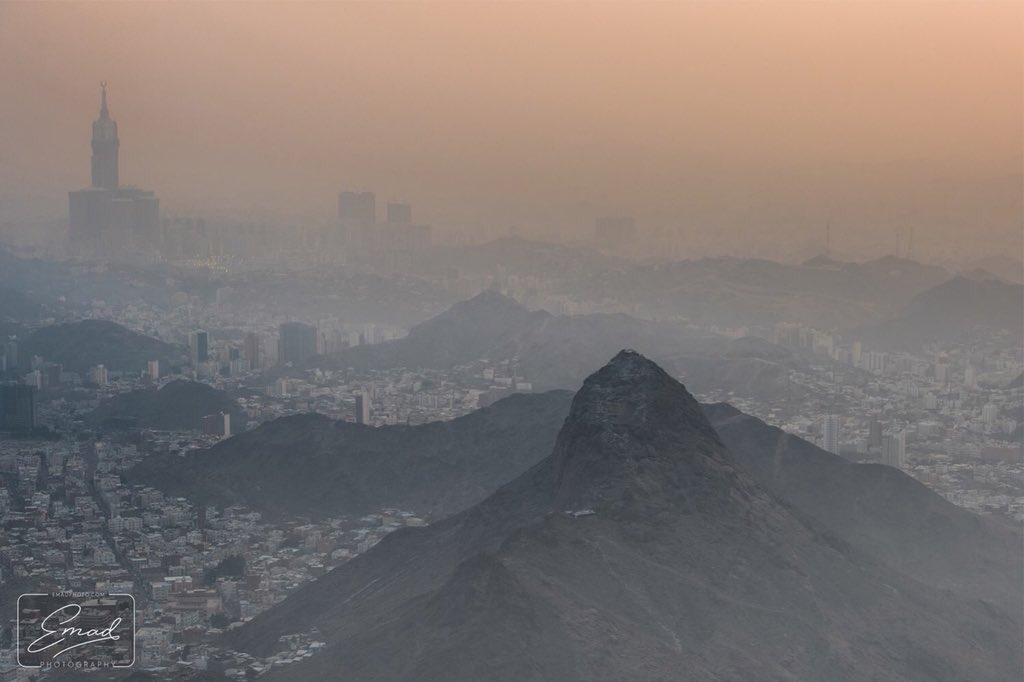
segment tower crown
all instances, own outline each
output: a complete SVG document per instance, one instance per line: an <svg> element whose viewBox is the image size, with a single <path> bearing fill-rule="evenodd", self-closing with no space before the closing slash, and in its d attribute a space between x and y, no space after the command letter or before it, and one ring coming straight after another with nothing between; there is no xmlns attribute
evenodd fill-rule
<svg viewBox="0 0 1024 682"><path fill-rule="evenodd" d="M92 128L92 145L91 182L92 186L108 189L117 189L119 182L118 160L119 144L117 124L109 115L107 100L107 86L106 81L101 81L101 100L99 118L94 121Z"/></svg>
<svg viewBox="0 0 1024 682"><path fill-rule="evenodd" d="M101 81L101 96L100 119L109 119L109 113L107 103L107 91L106 89L107 85L106 81Z"/></svg>

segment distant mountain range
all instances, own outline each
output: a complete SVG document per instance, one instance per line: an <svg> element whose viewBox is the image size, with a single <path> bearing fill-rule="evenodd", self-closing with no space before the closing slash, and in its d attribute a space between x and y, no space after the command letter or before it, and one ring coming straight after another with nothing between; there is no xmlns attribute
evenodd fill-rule
<svg viewBox="0 0 1024 682"><path fill-rule="evenodd" d="M203 417L224 412L230 414L232 429L242 431L245 425L245 415L234 400L225 392L202 383L186 380L175 380L159 388L142 389L119 394L103 402L85 418L92 427L106 429L145 428L163 430L203 430Z"/></svg>
<svg viewBox="0 0 1024 682"><path fill-rule="evenodd" d="M863 263L843 263L825 259L816 259L797 265L755 259L711 258L654 265L634 265L587 275L573 284L569 291L588 300L613 299L639 316L657 318L684 316L699 323L726 326L770 325L782 321L798 322L823 329L846 329L879 321L892 314L915 295L950 278L945 269L891 256Z"/></svg>
<svg viewBox="0 0 1024 682"><path fill-rule="evenodd" d="M957 276L917 295L893 317L883 322L860 329L852 334L879 348L916 351L926 344L938 342L968 343L975 338L981 338L979 332L987 336L999 330L1006 330L1009 340L1019 342L1024 334L1024 286L988 277L975 277Z"/></svg>
<svg viewBox="0 0 1024 682"><path fill-rule="evenodd" d="M397 531L368 552L291 594L286 600L225 637L228 646L261 654L273 653L281 635L318 628L328 647L312 658L269 672L270 680L554 680L799 679L1008 680L1022 677L1022 628L1019 601L995 602L921 582L883 560L888 543L904 536L941 558L944 552L989 554L989 543L1006 539L980 521L971 528L967 512L939 504L922 486L880 483L900 472L853 476L831 465L817 468L800 481L801 458L775 455L772 489L757 482L684 387L639 353L622 352L583 384L548 456L474 507L426 528ZM732 439L737 448L749 438L759 452L772 440L723 407L707 408L717 422L749 435ZM839 508L819 522L811 510L830 501L859 513L844 527ZM931 569L940 583L960 587L941 560ZM958 547L962 532L980 531L977 542ZM999 545L991 571L998 571L1006 547ZM913 569L920 553L914 549L903 568ZM865 508L880 503L878 514Z"/></svg>
<svg viewBox="0 0 1024 682"><path fill-rule="evenodd" d="M535 463L541 453L551 448L572 396L566 391L555 391L543 394L513 395L461 418L415 426L385 426L378 428L331 420L321 415L309 414L281 418L224 441L210 449L181 457L170 455L149 457L129 472L128 479L200 502L220 505L243 504L271 517L300 515L319 518L347 514L362 514L392 506L440 519L476 503Z"/></svg>
<svg viewBox="0 0 1024 682"><path fill-rule="evenodd" d="M1024 262L1020 258L1016 258L1005 255L998 255L978 259L972 263L970 269L982 269L989 272L1005 281L1013 283L1024 284Z"/></svg>
<svg viewBox="0 0 1024 682"><path fill-rule="evenodd" d="M576 389L591 370L622 347L636 348L659 360L674 372L694 377L700 385L754 397L785 394L788 389L787 374L798 363L788 350L760 339L728 340L718 336L698 335L679 324L641 320L622 314L554 315L543 310L533 311L494 290L488 290L412 328L407 337L379 344L355 347L328 358L313 358L309 365L340 368L385 369L397 367L447 369L486 358L492 361L516 360L520 370L536 389Z"/></svg>
<svg viewBox="0 0 1024 682"><path fill-rule="evenodd" d="M25 339L18 353L26 358L35 355L41 356L46 360L62 364L67 371L83 373L93 366L102 364L111 370L136 372L145 368L149 360L160 360L164 368L183 365L187 359L184 348L135 332L113 322L89 319L78 322L54 325L40 328Z"/></svg>

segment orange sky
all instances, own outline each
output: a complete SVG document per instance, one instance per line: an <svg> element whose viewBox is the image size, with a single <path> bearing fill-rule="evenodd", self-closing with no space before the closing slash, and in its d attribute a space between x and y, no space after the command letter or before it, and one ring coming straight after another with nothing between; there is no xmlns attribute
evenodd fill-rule
<svg viewBox="0 0 1024 682"><path fill-rule="evenodd" d="M920 249L1020 249L1024 3L822 2L818 3L422 4L0 3L0 130L0 208L10 216L59 217L66 208L66 190L88 184L90 123L97 113L99 79L109 80L111 112L121 126L121 181L158 190L165 212L228 216L264 212L292 221L328 220L337 189L375 188L379 198L411 200L419 217L441 226L500 230L514 223L537 233L577 234L599 213L632 213L649 229L680 229L699 249L729 251L749 236L791 242L816 238L831 220L838 249L871 251L896 242L889 232L913 228Z"/></svg>

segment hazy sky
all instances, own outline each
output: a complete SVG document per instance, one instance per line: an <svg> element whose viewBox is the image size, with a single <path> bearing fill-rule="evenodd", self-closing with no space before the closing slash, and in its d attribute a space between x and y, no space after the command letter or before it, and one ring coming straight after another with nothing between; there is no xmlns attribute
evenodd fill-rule
<svg viewBox="0 0 1024 682"><path fill-rule="evenodd" d="M644 229L680 229L695 249L730 251L754 244L818 240L831 220L835 247L856 253L896 248L896 231L914 229L915 248L930 254L966 248L996 252L1021 248L1024 3L923 2L819 3L510 4L0 3L0 213L0 224L13 218L62 218L68 190L88 184L90 123L97 115L100 79L109 81L110 110L121 131L121 181L157 190L165 214L186 213L220 216L267 213L295 222L328 220L339 188L374 188L380 200L409 199L418 217L438 225L574 234L591 226L594 214L633 213Z"/></svg>

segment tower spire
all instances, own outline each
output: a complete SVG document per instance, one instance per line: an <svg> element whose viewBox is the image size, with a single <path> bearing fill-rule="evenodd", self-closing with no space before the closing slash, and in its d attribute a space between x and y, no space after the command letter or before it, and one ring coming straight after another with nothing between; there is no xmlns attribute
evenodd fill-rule
<svg viewBox="0 0 1024 682"><path fill-rule="evenodd" d="M107 81L101 81L101 103L99 117L93 122L92 131L92 186L113 190L119 188L118 167L118 154L119 144L117 124L109 115L107 103Z"/></svg>

